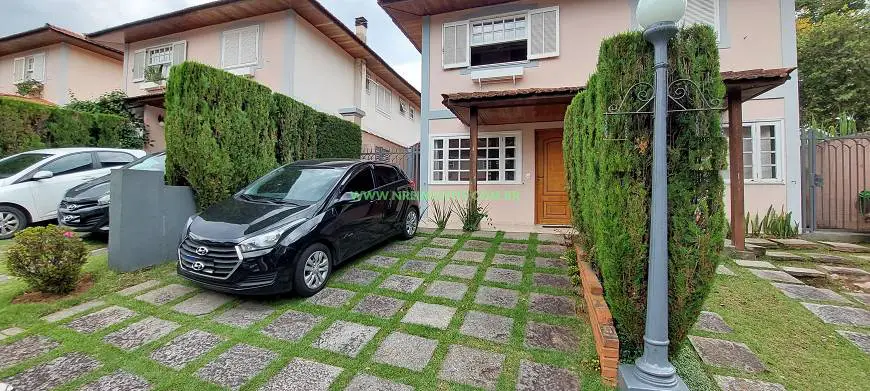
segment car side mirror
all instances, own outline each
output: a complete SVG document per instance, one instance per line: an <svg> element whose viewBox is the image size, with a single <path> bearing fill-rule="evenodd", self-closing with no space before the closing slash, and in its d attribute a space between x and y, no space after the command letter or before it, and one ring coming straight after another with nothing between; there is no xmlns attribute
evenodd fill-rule
<svg viewBox="0 0 870 391"><path fill-rule="evenodd" d="M338 203L344 204L345 203L352 203L358 201L360 198L360 193L356 192L346 192L342 194L338 200Z"/></svg>
<svg viewBox="0 0 870 391"><path fill-rule="evenodd" d="M53 173L50 171L42 170L44 171L39 171L34 174L33 173L32 179L35 180L39 180L51 178L53 177Z"/></svg>

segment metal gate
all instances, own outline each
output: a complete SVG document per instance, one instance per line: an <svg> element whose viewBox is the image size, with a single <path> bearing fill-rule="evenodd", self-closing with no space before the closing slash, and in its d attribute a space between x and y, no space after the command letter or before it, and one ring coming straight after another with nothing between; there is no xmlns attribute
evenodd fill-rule
<svg viewBox="0 0 870 391"><path fill-rule="evenodd" d="M858 193L864 190L870 190L870 133L833 137L823 131L815 130L805 130L802 134L801 154L802 158L804 227L811 232L817 229L839 229L860 232L870 232L870 220L860 213L859 206Z"/></svg>
<svg viewBox="0 0 870 391"><path fill-rule="evenodd" d="M364 145L361 155L362 160L390 163L395 165L402 169L406 176L419 184L420 172L420 149L419 144L414 146L406 148L396 148L392 149L371 145Z"/></svg>

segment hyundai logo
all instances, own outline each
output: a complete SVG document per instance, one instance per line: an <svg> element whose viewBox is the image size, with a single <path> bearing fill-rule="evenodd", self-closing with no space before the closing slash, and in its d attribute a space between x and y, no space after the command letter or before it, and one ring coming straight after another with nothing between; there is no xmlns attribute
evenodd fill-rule
<svg viewBox="0 0 870 391"><path fill-rule="evenodd" d="M198 262L193 263L192 268L193 270L197 271L201 271L205 268L205 264L202 262L196 261Z"/></svg>
<svg viewBox="0 0 870 391"><path fill-rule="evenodd" d="M79 206L76 204L67 204L67 206L66 206L68 210L72 211L76 210Z"/></svg>
<svg viewBox="0 0 870 391"><path fill-rule="evenodd" d="M209 251L208 248L201 246L196 249L196 254L197 254L201 256L207 255Z"/></svg>

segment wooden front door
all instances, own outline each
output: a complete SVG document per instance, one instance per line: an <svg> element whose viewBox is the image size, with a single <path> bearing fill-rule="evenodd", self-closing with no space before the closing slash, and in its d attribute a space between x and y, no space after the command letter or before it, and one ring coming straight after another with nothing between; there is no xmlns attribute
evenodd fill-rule
<svg viewBox="0 0 870 391"><path fill-rule="evenodd" d="M570 213L566 188L566 179L562 151L563 129L551 129L549 130L541 130L536 132L536 195L535 199L536 205L536 214L535 223L549 225L570 225Z"/></svg>

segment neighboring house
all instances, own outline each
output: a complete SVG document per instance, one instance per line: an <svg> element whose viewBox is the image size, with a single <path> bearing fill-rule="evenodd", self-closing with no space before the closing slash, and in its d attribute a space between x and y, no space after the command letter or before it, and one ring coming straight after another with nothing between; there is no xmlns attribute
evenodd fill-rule
<svg viewBox="0 0 870 391"><path fill-rule="evenodd" d="M137 21L89 34L90 39L110 45L124 46L123 88L129 97L128 102L140 110L152 139L150 150L165 149L163 126L163 95L165 81L156 80L167 76L172 65L188 60L204 63L259 82L276 92L290 96L323 112L343 117L360 125L364 131L363 144L392 149L403 148L419 142L419 118L420 94L366 44L367 21L357 17L355 34L316 1L221 0Z"/></svg>
<svg viewBox="0 0 870 391"><path fill-rule="evenodd" d="M43 86L42 92L37 97L58 105L68 104L72 97L81 100L93 99L109 91L121 89L123 69L123 52L119 49L96 42L82 35L46 23L46 26L0 38L0 94L18 94L16 84L30 80L39 81Z"/></svg>
<svg viewBox="0 0 870 391"><path fill-rule="evenodd" d="M432 0L378 0L380 4L422 54L422 59L421 191L460 191L477 187L483 197L511 198L481 201L489 206L489 215L497 229L537 225L562 225L570 222L565 185L561 141L565 108L595 70L600 43L605 37L640 28L635 19L636 0L478 0L454 1ZM689 0L685 22L711 24L718 32L723 77L733 102L743 103L746 211L764 213L769 206L791 210L799 223L801 219L800 186L800 146L797 77L788 75L797 64L793 0ZM469 182L472 165L478 167L477 185ZM471 154L469 139L478 138L478 154ZM725 201L730 209L730 190Z"/></svg>

